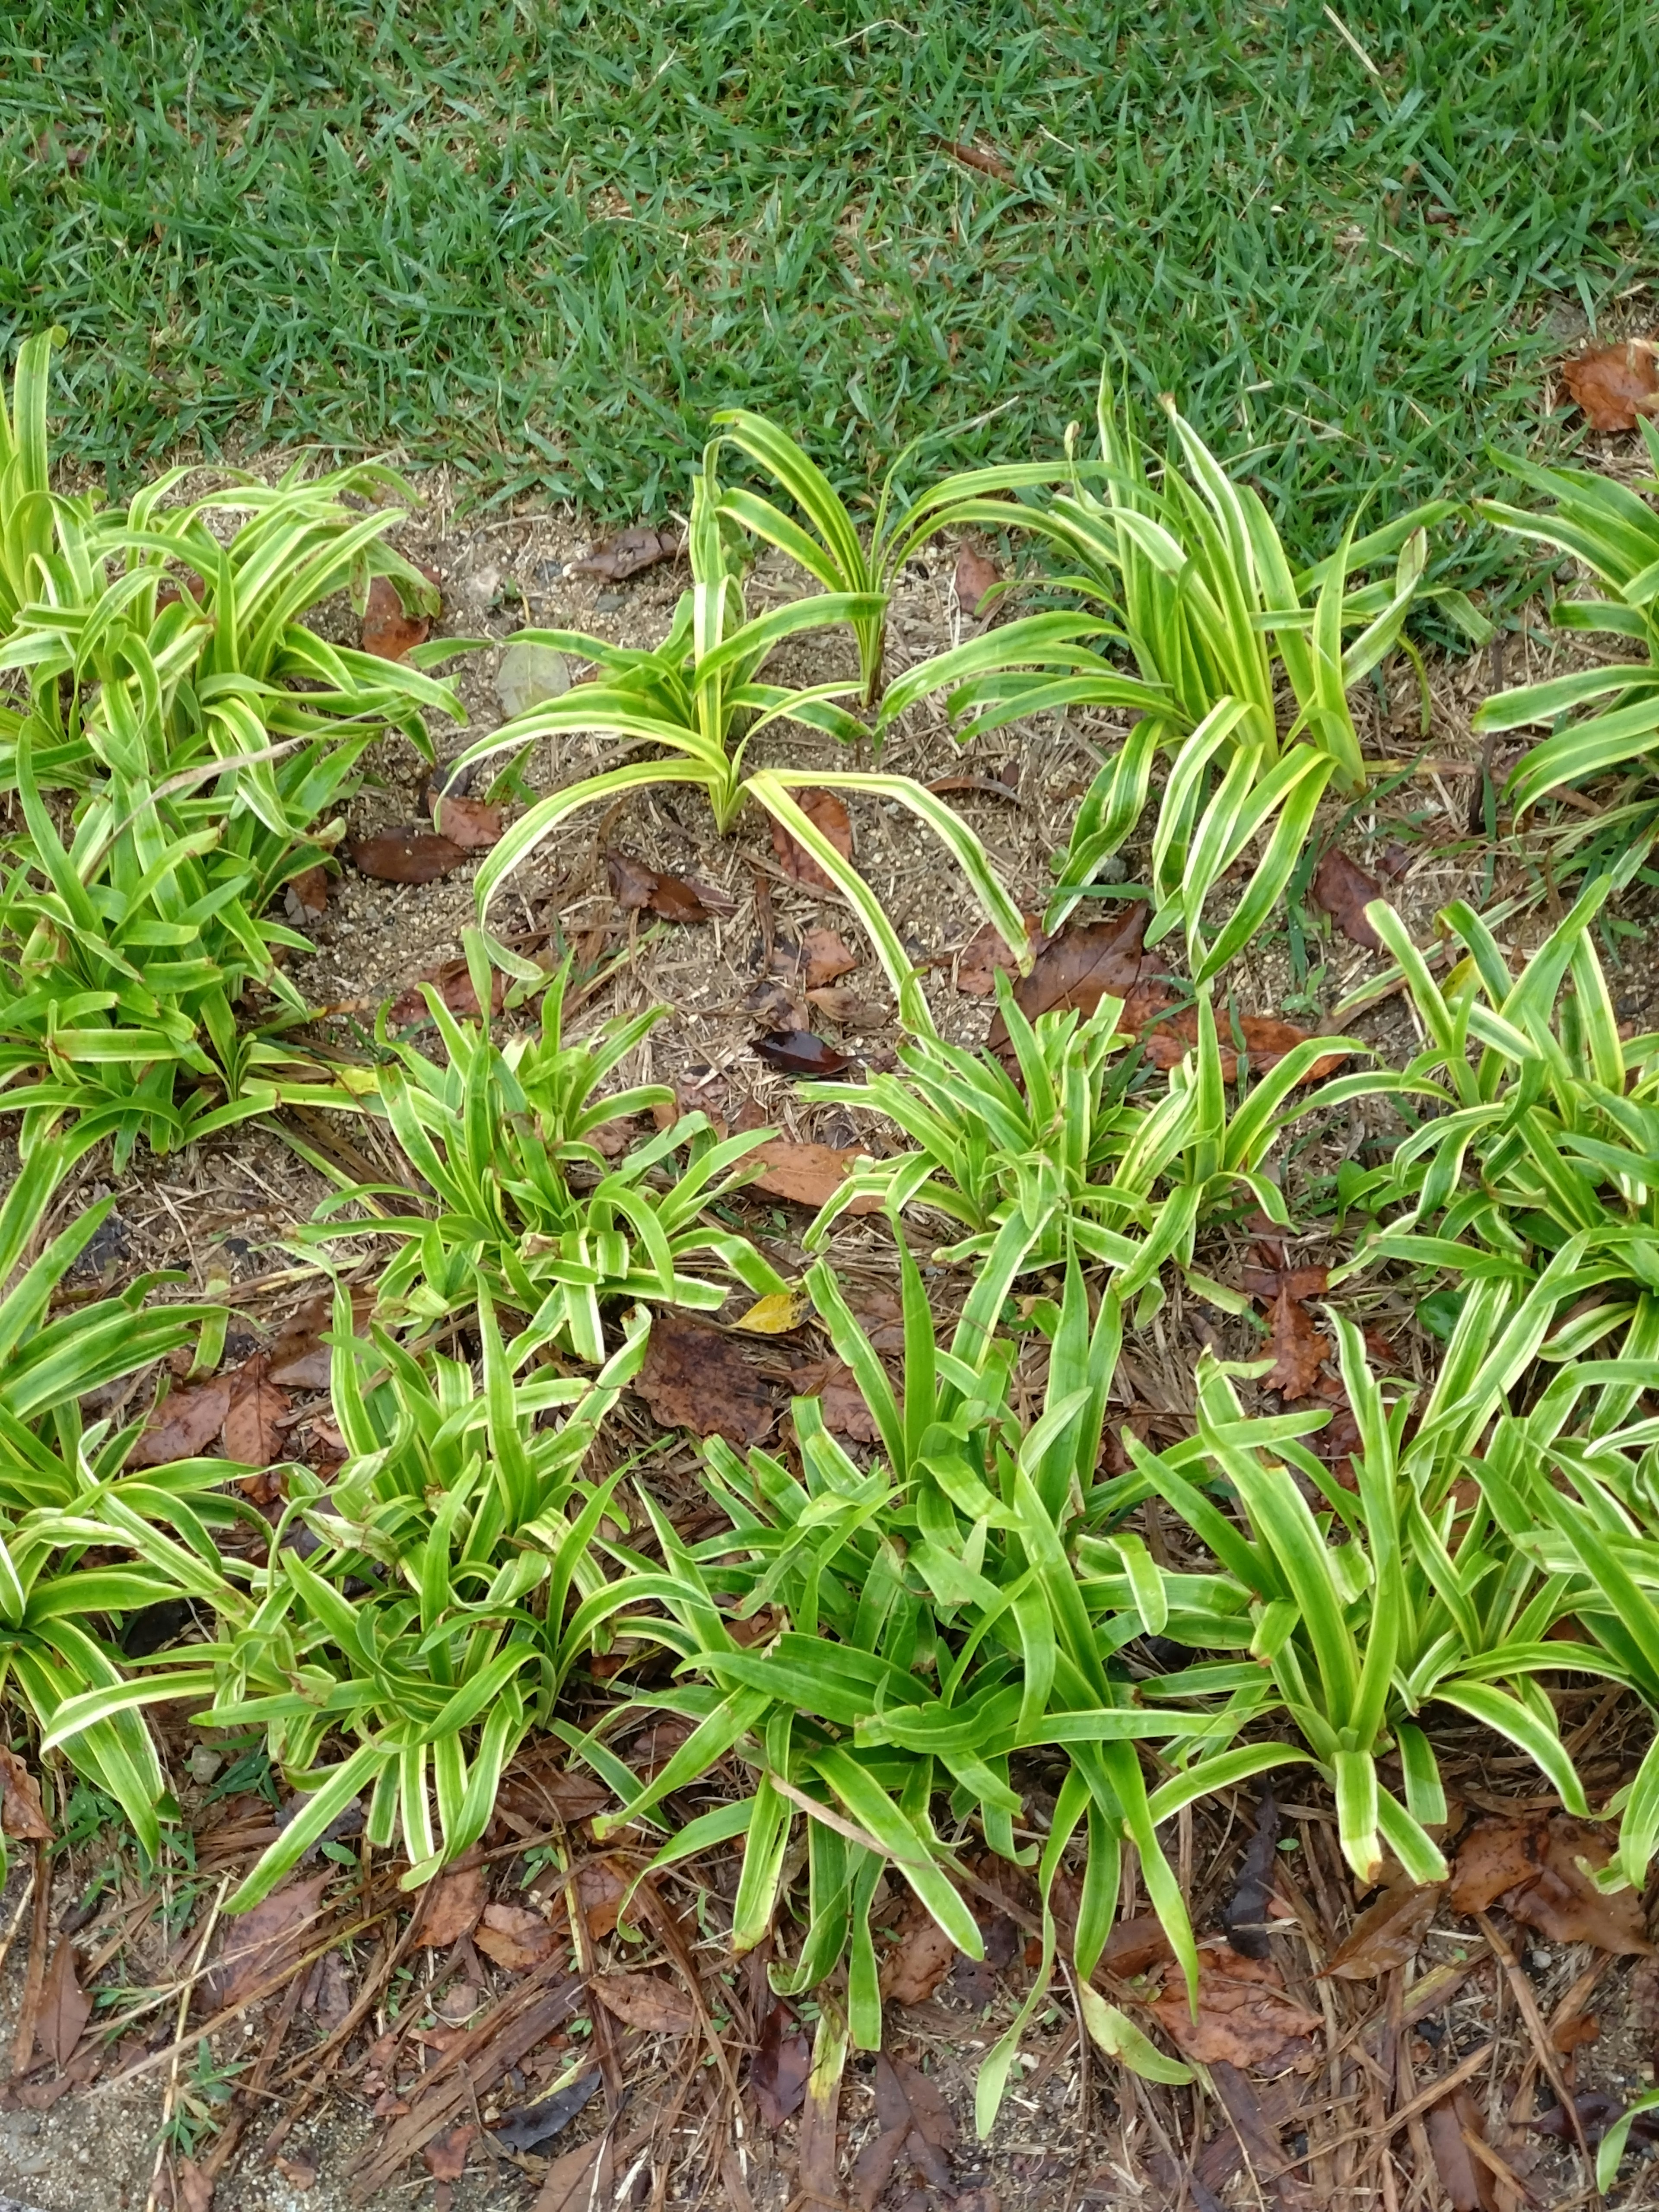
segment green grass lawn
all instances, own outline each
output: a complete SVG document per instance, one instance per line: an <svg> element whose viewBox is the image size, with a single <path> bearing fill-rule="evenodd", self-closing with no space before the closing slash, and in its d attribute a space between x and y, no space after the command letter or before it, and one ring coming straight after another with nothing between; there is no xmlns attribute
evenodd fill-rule
<svg viewBox="0 0 1659 2212"><path fill-rule="evenodd" d="M1121 341L1145 394L1171 389L1206 434L1257 475L1297 547L1322 550L1361 490L1388 478L1387 503L1486 477L1485 443L1535 440L1550 301L1601 307L1659 262L1653 103L1659 21L1647 0L1407 0L1346 8L1346 39L1318 0L1158 6L1012 0L13 0L0 33L0 337L65 323L65 449L125 474L187 441L314 439L461 463L487 498L528 489L579 497L605 518L684 502L688 451L713 406L738 399L775 412L854 483L918 430L1005 410L954 447L957 455L1049 448L1090 404L1102 350ZM951 143L994 149L1012 183L963 164ZM1462 573L1477 583L1506 558L1497 546L1469 545Z"/></svg>

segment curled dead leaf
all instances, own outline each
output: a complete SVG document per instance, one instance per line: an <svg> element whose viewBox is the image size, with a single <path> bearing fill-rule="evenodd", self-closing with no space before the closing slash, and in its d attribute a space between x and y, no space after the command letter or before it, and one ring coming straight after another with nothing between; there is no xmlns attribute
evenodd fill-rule
<svg viewBox="0 0 1659 2212"><path fill-rule="evenodd" d="M954 572L954 587L963 615L980 620L987 614L986 599L1002 580L999 564L969 538L964 538L958 545Z"/></svg>
<svg viewBox="0 0 1659 2212"><path fill-rule="evenodd" d="M811 2064L810 2044L799 2029L796 2015L787 2004L775 1999L765 2014L747 2079L763 2125L775 2130L800 2110Z"/></svg>
<svg viewBox="0 0 1659 2212"><path fill-rule="evenodd" d="M956 1943L924 1910L913 1909L906 1928L882 1965L879 1979L880 1995L899 2004L916 2005L930 1999L949 1972L956 1954Z"/></svg>
<svg viewBox="0 0 1659 2212"><path fill-rule="evenodd" d="M1305 2069L1314 2059L1313 2035L1323 2027L1321 2018L1299 2005L1285 1992L1281 1977L1273 1965L1242 1957L1225 1945L1200 1947L1197 2017L1190 2011L1184 1980L1173 1980L1148 2008L1185 2057L1206 2063L1221 2060L1240 2068L1276 2073Z"/></svg>
<svg viewBox="0 0 1659 2212"><path fill-rule="evenodd" d="M832 1077L844 1071L849 1063L848 1058L812 1031L797 1029L767 1031L755 1040L752 1049L769 1066L782 1073L818 1078Z"/></svg>
<svg viewBox="0 0 1659 2212"><path fill-rule="evenodd" d="M486 1907L472 1933L477 1948L503 1970L518 1972L540 1965L553 1955L558 1939L555 1929L532 1908L493 1903Z"/></svg>
<svg viewBox="0 0 1659 2212"><path fill-rule="evenodd" d="M1498 2212L1499 2202L1496 2176L1469 2147L1471 2141L1485 2142L1485 2133L1479 2110L1468 2087L1461 2087L1431 2107L1424 2121L1437 2171L1455 2212Z"/></svg>
<svg viewBox="0 0 1659 2212"><path fill-rule="evenodd" d="M1314 1392L1324 1358L1334 1356L1334 1346L1318 1328L1308 1307L1283 1290L1273 1303L1270 1315L1268 1346L1275 1364L1265 1380L1265 1386L1289 1399L1302 1399Z"/></svg>
<svg viewBox="0 0 1659 2212"><path fill-rule="evenodd" d="M282 1421L291 1407L287 1394L269 1380L267 1355L256 1354L229 1376L230 1396L222 1430L226 1456L247 1467L265 1468L284 1455L287 1438Z"/></svg>

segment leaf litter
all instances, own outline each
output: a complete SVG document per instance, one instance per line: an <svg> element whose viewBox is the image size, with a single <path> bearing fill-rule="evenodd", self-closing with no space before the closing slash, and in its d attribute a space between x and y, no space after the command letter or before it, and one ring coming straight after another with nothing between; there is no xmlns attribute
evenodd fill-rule
<svg viewBox="0 0 1659 2212"><path fill-rule="evenodd" d="M1588 351L1562 364L1562 380L1593 430L1606 432L1632 430L1639 416L1659 411L1659 368L1656 365L1656 346L1651 340L1642 338Z"/></svg>
<svg viewBox="0 0 1659 2212"><path fill-rule="evenodd" d="M793 794L802 811L842 858L852 859L854 848L851 823L846 805L834 792L816 787L801 789ZM832 891L836 885L815 858L775 817L769 822L773 848L781 870L790 880L810 889Z"/></svg>

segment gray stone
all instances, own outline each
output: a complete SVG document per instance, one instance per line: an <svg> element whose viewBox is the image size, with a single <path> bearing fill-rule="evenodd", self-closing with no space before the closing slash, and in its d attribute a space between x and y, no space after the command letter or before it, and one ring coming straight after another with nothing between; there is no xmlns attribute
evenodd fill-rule
<svg viewBox="0 0 1659 2212"><path fill-rule="evenodd" d="M560 696L570 689L570 672L564 655L554 648L524 641L508 643L502 653L495 679L496 696L504 715L513 720L537 705Z"/></svg>

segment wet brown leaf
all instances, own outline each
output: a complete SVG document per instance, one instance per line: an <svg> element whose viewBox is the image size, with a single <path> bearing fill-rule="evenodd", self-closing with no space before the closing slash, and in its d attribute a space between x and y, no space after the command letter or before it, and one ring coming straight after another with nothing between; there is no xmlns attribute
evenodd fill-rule
<svg viewBox="0 0 1659 2212"><path fill-rule="evenodd" d="M1404 1882L1387 1891L1358 1917L1323 1970L1330 1977L1353 1980L1373 1979L1413 1960L1447 1889L1444 1883L1419 1887Z"/></svg>
<svg viewBox="0 0 1659 2212"><path fill-rule="evenodd" d="M452 843L466 850L485 850L499 842L504 825L505 811L502 806L460 796L447 794L434 799L432 812L434 830Z"/></svg>
<svg viewBox="0 0 1659 2212"><path fill-rule="evenodd" d="M660 530L644 525L633 526L595 544L585 556L568 564L568 574L612 581L623 580L664 560L674 558L681 550L681 538L672 528Z"/></svg>
<svg viewBox="0 0 1659 2212"><path fill-rule="evenodd" d="M1334 1352L1329 1340L1319 1330L1310 1310L1301 1301L1281 1291L1270 1310L1268 1347L1275 1364L1264 1380L1264 1386L1291 1400L1310 1395L1319 1378L1322 1362Z"/></svg>
<svg viewBox="0 0 1659 2212"><path fill-rule="evenodd" d="M811 2053L808 2038L799 2029L796 2016L787 2005L775 2001L763 2021L756 2051L747 2078L763 2125L775 2130L801 2108L810 2068Z"/></svg>
<svg viewBox="0 0 1659 2212"><path fill-rule="evenodd" d="M1583 411L1590 428L1601 431L1633 430L1638 415L1652 415L1659 406L1659 370L1656 370L1655 349L1650 340L1632 340L1626 343L1591 350L1564 363L1561 376L1571 398Z"/></svg>
<svg viewBox="0 0 1659 2212"><path fill-rule="evenodd" d="M811 823L844 858L852 858L853 842L850 819L845 805L835 793L817 787L805 787L791 794ZM832 881L812 856L774 818L770 824L773 846L781 869L790 879L814 890L833 890Z"/></svg>
<svg viewBox="0 0 1659 2212"><path fill-rule="evenodd" d="M266 1354L256 1354L229 1376L230 1401L223 1420L222 1438L227 1457L249 1467L264 1468L285 1455L286 1433L280 1422L291 1408L288 1395L268 1379Z"/></svg>
<svg viewBox="0 0 1659 2212"><path fill-rule="evenodd" d="M231 1384L228 1376L173 1390L163 1399L130 1452L126 1464L129 1469L158 1467L173 1461L199 1456L221 1432L231 1402Z"/></svg>
<svg viewBox="0 0 1659 2212"><path fill-rule="evenodd" d="M424 884L443 878L462 864L467 856L462 847L447 837L411 825L384 830L347 843L347 854L360 872L372 878L399 884Z"/></svg>
<svg viewBox="0 0 1659 2212"><path fill-rule="evenodd" d="M1465 2134L1485 2140L1479 2109L1467 2087L1462 2087L1429 2108L1425 2123L1438 2177L1455 2212L1498 2212L1498 2200L1496 2176L1468 2147Z"/></svg>
<svg viewBox="0 0 1659 2212"><path fill-rule="evenodd" d="M1382 951L1382 941L1364 914L1366 904L1382 896L1382 886L1342 849L1333 846L1322 857L1312 878L1311 890L1314 901L1333 917L1345 935L1352 942L1371 951Z"/></svg>
<svg viewBox="0 0 1659 2212"><path fill-rule="evenodd" d="M1184 1979L1173 1978L1148 2008L1187 2057L1206 2063L1221 2060L1243 2069L1258 2069L1275 2073L1304 2068L1313 2057L1312 2037L1324 2023L1286 1995L1276 1966L1240 1956L1224 1946L1206 1945L1200 1948L1197 2018L1190 2011Z"/></svg>
<svg viewBox="0 0 1659 2212"><path fill-rule="evenodd" d="M479 1923L488 1894L488 1869L482 1865L459 1868L438 1876L415 1942L417 1948L447 1949L464 1935L470 1935Z"/></svg>
<svg viewBox="0 0 1659 2212"><path fill-rule="evenodd" d="M216 1966L208 1979L215 2010L234 2006L296 1959L316 1932L315 1925L324 1891L337 1871L331 1865L319 1875L287 1881L248 1912L223 1923Z"/></svg>
<svg viewBox="0 0 1659 2212"><path fill-rule="evenodd" d="M430 2175L437 2182L452 2184L461 2179L471 2145L477 2139L477 2128L469 2124L458 2125L429 2141L422 2148L422 2156Z"/></svg>
<svg viewBox="0 0 1659 2212"><path fill-rule="evenodd" d="M763 1171L750 1187L760 1193L816 1208L823 1206L831 1198L856 1160L862 1156L859 1146L842 1148L780 1137L769 1139L747 1158L764 1163ZM879 1211L880 1200L872 1194L854 1200L848 1210L854 1214Z"/></svg>
<svg viewBox="0 0 1659 2212"><path fill-rule="evenodd" d="M19 1756L0 1742L0 1832L16 1840L52 1842L55 1834L45 1814L39 1783Z"/></svg>
<svg viewBox="0 0 1659 2212"><path fill-rule="evenodd" d="M996 973L1017 974L1017 964L1014 955L995 925L985 923L963 948L956 961L956 988L963 994L976 997L989 997L994 993ZM1033 954L1040 954L1049 944L1035 914L1024 915Z"/></svg>
<svg viewBox="0 0 1659 2212"><path fill-rule="evenodd" d="M741 1342L709 1323L667 1306L654 1309L646 1359L634 1386L664 1427L688 1429L699 1437L717 1433L741 1447L757 1442L770 1431L776 1415L772 1389L750 1361Z"/></svg>
<svg viewBox="0 0 1659 2212"><path fill-rule="evenodd" d="M305 924L325 912L328 903L329 879L325 868L319 862L292 878L284 887L284 904L289 919L296 924Z"/></svg>
<svg viewBox="0 0 1659 2212"><path fill-rule="evenodd" d="M472 1934L477 1948L500 1967L516 1973L540 1965L551 1956L559 1941L556 1931L540 1914L531 1908L494 1903L485 1908Z"/></svg>
<svg viewBox="0 0 1659 2212"><path fill-rule="evenodd" d="M753 1049L769 1066L783 1073L815 1078L831 1077L844 1071L849 1063L848 1056L837 1051L812 1031L797 1029L766 1032L754 1041Z"/></svg>
<svg viewBox="0 0 1659 2212"><path fill-rule="evenodd" d="M396 584L388 577L379 574L371 580L362 623L362 648L367 653L394 662L404 659L413 647L425 641L430 634L431 620L424 615L406 613Z"/></svg>
<svg viewBox="0 0 1659 2212"><path fill-rule="evenodd" d="M92 1999L82 1990L78 1975L78 1960L71 1941L59 1937L47 1973L36 2029L36 2049L52 2057L59 2067L67 2067L94 2009Z"/></svg>
<svg viewBox="0 0 1659 2212"><path fill-rule="evenodd" d="M932 1996L949 1972L956 1953L955 1944L927 1912L913 1910L913 1917L899 1940L883 1962L878 1980L882 1996L903 2005L921 2004Z"/></svg>
<svg viewBox="0 0 1659 2212"><path fill-rule="evenodd" d="M968 537L963 538L958 546L954 571L954 586L963 614L974 619L982 619L988 611L985 604L987 597L1002 580L998 562Z"/></svg>
<svg viewBox="0 0 1659 2212"><path fill-rule="evenodd" d="M658 1975L641 1973L596 1975L590 1979L587 1990L618 2020L645 2033L684 2035L693 2033L697 2026L696 2014L689 1997L676 1986Z"/></svg>

